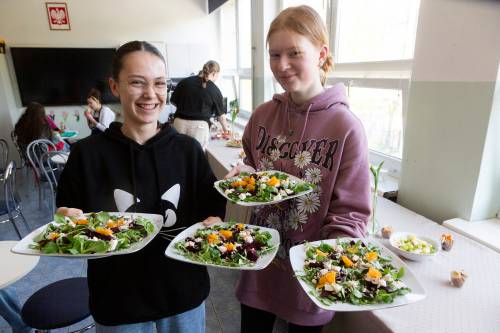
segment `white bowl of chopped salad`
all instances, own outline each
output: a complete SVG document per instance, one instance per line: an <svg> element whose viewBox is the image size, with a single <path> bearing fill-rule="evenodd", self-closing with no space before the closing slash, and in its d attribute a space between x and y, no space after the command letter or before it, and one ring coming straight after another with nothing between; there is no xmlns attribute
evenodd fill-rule
<svg viewBox="0 0 500 333"><path fill-rule="evenodd" d="M423 261L436 255L440 249L439 243L435 240L431 238L417 235L407 232L397 232L392 234L389 240L391 246L396 253L407 259L415 261Z"/></svg>

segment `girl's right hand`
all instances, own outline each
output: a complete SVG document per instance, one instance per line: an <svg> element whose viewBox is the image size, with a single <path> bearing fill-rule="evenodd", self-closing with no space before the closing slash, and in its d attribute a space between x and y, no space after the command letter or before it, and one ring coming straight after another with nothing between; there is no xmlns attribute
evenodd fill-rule
<svg viewBox="0 0 500 333"><path fill-rule="evenodd" d="M244 164L240 164L240 165L235 166L228 174L224 176L224 180L225 179L237 176L238 175L242 172L254 173L257 171L252 167Z"/></svg>
<svg viewBox="0 0 500 333"><path fill-rule="evenodd" d="M83 215L83 211L79 209L75 208L61 207L59 207L56 212L58 214L60 214L66 216L79 216Z"/></svg>

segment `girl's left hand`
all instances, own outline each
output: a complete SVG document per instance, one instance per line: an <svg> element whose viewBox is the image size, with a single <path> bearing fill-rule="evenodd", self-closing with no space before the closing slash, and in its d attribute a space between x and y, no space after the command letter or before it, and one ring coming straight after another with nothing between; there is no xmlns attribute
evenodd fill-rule
<svg viewBox="0 0 500 333"><path fill-rule="evenodd" d="M218 222L222 222L221 218L216 216L211 216L207 218L202 222L205 226L209 226L214 224Z"/></svg>

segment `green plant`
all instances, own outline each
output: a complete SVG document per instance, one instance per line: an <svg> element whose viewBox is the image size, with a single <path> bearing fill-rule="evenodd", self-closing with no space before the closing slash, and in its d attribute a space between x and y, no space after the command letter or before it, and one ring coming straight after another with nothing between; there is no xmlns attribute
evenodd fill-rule
<svg viewBox="0 0 500 333"><path fill-rule="evenodd" d="M376 229L375 231L376 225L376 219L377 197L378 187L379 181L380 171L384 163L384 161L383 161L377 166L370 165L370 170L373 176L374 186L372 200L372 211L371 220L372 228L371 233L375 235Z"/></svg>
<svg viewBox="0 0 500 333"><path fill-rule="evenodd" d="M229 102L231 117L231 121L233 125L239 112L239 102L237 98Z"/></svg>

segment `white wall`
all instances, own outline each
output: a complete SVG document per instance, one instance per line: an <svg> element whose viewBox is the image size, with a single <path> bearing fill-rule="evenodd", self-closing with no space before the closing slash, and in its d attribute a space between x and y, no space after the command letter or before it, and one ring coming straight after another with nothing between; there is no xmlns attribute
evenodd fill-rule
<svg viewBox="0 0 500 333"><path fill-rule="evenodd" d="M485 219L494 216L500 207L500 173L498 168L493 171L491 165L498 164L498 144L493 144L499 137L492 134L499 129L500 125L490 121L498 118L498 101L494 104L495 86L500 58L500 3L496 1L436 0L421 0L408 111L404 142L404 150L398 203L439 222L456 216L469 220Z"/></svg>
<svg viewBox="0 0 500 333"><path fill-rule="evenodd" d="M219 33L219 10L209 15L206 10L206 0L152 0L134 1L112 0L68 0L67 3L71 27L71 31L50 31L44 1L34 0L0 0L0 38L5 39L7 46L78 47L115 47L129 40L143 40L166 43L208 45L205 55L208 59L219 59L218 39ZM13 90L4 85L0 87L3 91L0 95L0 122L16 121L22 110L16 83L12 79L11 61L7 55L10 73L6 73L5 66L0 66L0 78L3 83L8 77L12 84ZM60 119L60 114L65 110L73 118L73 112L80 107L47 108L56 112L56 119ZM71 125L84 132L88 131L84 119ZM8 110L14 105L16 109L10 119L6 117Z"/></svg>

